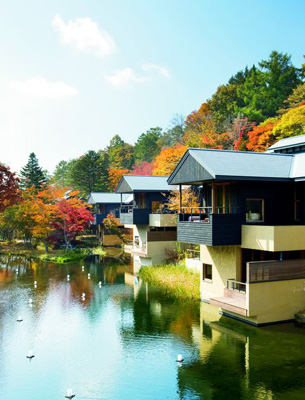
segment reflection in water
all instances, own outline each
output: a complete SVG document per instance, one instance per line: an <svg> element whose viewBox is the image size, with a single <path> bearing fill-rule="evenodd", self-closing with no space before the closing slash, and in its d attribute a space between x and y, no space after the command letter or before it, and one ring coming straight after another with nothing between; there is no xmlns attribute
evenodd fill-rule
<svg viewBox="0 0 305 400"><path fill-rule="evenodd" d="M20 257L2 256L0 260L0 399L47 400L64 398L68 388L72 387L77 399L203 399L207 400L228 399L304 399L304 388L305 356L304 352L305 330L295 328L292 324L257 329L220 316L212 306L195 302L191 303L175 300L159 292L133 276L133 265L121 265L118 261L107 259L100 263L91 262L62 265L25 260ZM36 357L30 363L26 356L30 349ZM176 362L177 354L182 354L184 361L181 365ZM23 322L16 322L18 315L22 316ZM29 303L29 298L33 299L32 308Z"/></svg>

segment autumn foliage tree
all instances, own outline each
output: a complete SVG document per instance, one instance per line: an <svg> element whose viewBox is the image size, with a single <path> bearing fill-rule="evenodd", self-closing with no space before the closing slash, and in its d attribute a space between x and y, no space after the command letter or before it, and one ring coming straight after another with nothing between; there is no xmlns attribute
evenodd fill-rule
<svg viewBox="0 0 305 400"><path fill-rule="evenodd" d="M176 166L187 149L187 147L183 145L175 145L177 146L162 149L159 155L155 159L154 164L153 175L166 176L170 175Z"/></svg>
<svg viewBox="0 0 305 400"><path fill-rule="evenodd" d="M274 128L278 122L278 118L270 118L265 121L257 126L254 126L252 130L248 134L248 138L249 140L246 146L248 150L253 151L259 152L263 152L267 150L267 148L274 144L277 140L273 132Z"/></svg>
<svg viewBox="0 0 305 400"><path fill-rule="evenodd" d="M115 190L123 175L125 175L129 173L130 171L127 169L119 169L113 168L109 170L109 177L108 190L111 192L115 191Z"/></svg>
<svg viewBox="0 0 305 400"><path fill-rule="evenodd" d="M0 163L0 212L4 210L7 207L17 203L20 199L20 193L18 187L19 180L14 173L11 172L9 168L4 165Z"/></svg>
<svg viewBox="0 0 305 400"><path fill-rule="evenodd" d="M133 175L152 175L153 169L154 167L152 163L145 161L140 162L140 163L133 165L132 170L129 172Z"/></svg>

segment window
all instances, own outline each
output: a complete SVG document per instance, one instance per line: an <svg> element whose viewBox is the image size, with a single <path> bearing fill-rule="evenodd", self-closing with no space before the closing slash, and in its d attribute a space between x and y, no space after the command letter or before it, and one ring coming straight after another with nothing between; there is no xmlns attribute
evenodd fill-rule
<svg viewBox="0 0 305 400"><path fill-rule="evenodd" d="M135 246L137 246L137 248L140 244L139 236L135 236L134 241Z"/></svg>
<svg viewBox="0 0 305 400"><path fill-rule="evenodd" d="M264 220L264 200L262 199L247 199L246 202L246 221L249 222L263 222Z"/></svg>
<svg viewBox="0 0 305 400"><path fill-rule="evenodd" d="M208 264L203 264L203 280L212 281L212 265Z"/></svg>
<svg viewBox="0 0 305 400"><path fill-rule="evenodd" d="M216 186L215 184L216 200L216 212L220 214L226 213L230 213L231 212L230 207L230 185L228 184L217 184Z"/></svg>

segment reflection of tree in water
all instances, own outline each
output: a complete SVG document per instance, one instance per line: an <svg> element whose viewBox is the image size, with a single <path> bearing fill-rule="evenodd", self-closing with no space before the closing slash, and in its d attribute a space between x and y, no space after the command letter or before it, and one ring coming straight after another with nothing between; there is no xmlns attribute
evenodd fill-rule
<svg viewBox="0 0 305 400"><path fill-rule="evenodd" d="M291 324L287 332L281 332L281 328L276 327L260 328L250 327L227 319L223 319L218 322L203 325L202 334L201 360L197 360L183 363L182 367L178 369L178 381L181 398L187 398L190 393L206 400L215 399L279 399L278 395L282 399L301 399L304 393L305 383L303 375L305 368L305 353L299 350L304 347L305 339L304 331L301 335Z"/></svg>
<svg viewBox="0 0 305 400"><path fill-rule="evenodd" d="M137 296L134 301L130 300L125 302L121 309L128 308L132 310L134 318L134 322L133 326L128 328L122 327L122 335L125 336L140 334L159 334L170 333L182 338L187 342L192 342L192 330L195 325L199 326L199 303L195 302L186 302L182 300L178 300L165 295L161 293L156 289L147 286L143 283L141 288Z"/></svg>

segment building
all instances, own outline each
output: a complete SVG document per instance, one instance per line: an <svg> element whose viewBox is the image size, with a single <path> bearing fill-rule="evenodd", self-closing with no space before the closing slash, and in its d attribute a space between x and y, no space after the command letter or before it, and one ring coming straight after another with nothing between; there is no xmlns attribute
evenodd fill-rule
<svg viewBox="0 0 305 400"><path fill-rule="evenodd" d="M98 237L101 241L103 245L107 246L111 246L121 244L121 240L115 235L114 235L105 228L103 221L109 214L113 215L120 228L120 231L125 235L126 239L132 240L132 233L130 230L126 230L122 224L120 224L119 213L120 208L121 204L131 204L133 199L132 195L125 195L121 197L119 194L115 193L91 192L87 203L93 206L92 210L95 220L93 224L93 228Z"/></svg>
<svg viewBox="0 0 305 400"><path fill-rule="evenodd" d="M170 213L166 206L168 200L168 196L173 187L168 185L167 180L168 177L158 176L124 175L118 185L116 191L117 193L126 194L133 194L134 198L132 205L122 205L120 212L120 222L127 228L133 228L133 250L136 261L141 265L150 265L164 262L169 251L176 249L176 244L177 234L176 230L177 222L177 213Z"/></svg>
<svg viewBox="0 0 305 400"><path fill-rule="evenodd" d="M200 245L201 280L201 300L218 306L221 313L258 326L293 319L295 313L305 308L305 134L297 137L285 139L270 147L266 153L258 153L200 149L189 149L185 154L169 178L167 183L176 185L195 185L200 191L201 207L185 209L182 204L178 215L177 238L179 242Z"/></svg>

